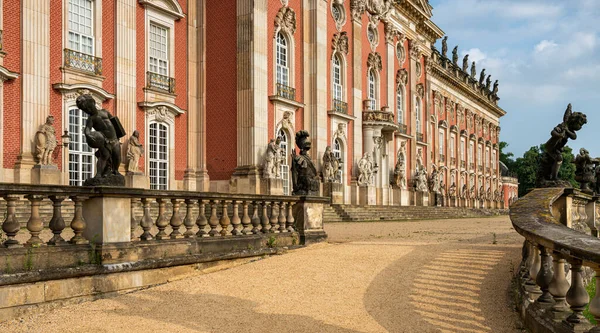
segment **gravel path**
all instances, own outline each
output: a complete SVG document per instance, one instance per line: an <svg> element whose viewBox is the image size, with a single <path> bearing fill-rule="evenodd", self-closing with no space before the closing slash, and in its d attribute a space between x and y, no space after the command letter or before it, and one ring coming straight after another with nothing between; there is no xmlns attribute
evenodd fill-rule
<svg viewBox="0 0 600 333"><path fill-rule="evenodd" d="M262 333L267 332L315 332L319 333L382 332L457 332L521 332L515 329L516 316L511 310L508 293L512 271L518 266L522 239L512 228L508 217L431 221L355 223L333 223L326 226L330 243L315 245L226 270L192 277L141 291L101 300L74 305L1 324L0 332L234 332Z"/></svg>

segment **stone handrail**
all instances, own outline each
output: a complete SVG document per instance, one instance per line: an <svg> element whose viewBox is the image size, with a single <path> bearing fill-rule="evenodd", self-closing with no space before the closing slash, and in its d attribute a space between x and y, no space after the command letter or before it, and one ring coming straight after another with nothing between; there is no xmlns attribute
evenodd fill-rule
<svg viewBox="0 0 600 333"><path fill-rule="evenodd" d="M523 248L523 259L519 276L521 301L519 305L527 327L534 332L600 332L600 326L593 327L583 315L584 308L590 303L590 312L600 323L600 295L598 291L591 303L583 282L584 265L596 271L596 290L600 290L600 239L568 227L575 220L586 222L595 216L594 199L571 189L557 188L543 188L533 190L511 206L510 217L516 231L526 239ZM565 263L570 263L571 282L567 281Z"/></svg>

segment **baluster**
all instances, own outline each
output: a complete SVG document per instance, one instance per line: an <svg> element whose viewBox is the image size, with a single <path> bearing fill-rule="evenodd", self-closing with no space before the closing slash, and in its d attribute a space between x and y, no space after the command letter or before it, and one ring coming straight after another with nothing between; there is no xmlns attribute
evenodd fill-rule
<svg viewBox="0 0 600 333"><path fill-rule="evenodd" d="M279 210L277 202L273 202L271 205L271 209L270 224L271 225L270 232L273 233L277 233L279 232L278 227L278 210Z"/></svg>
<svg viewBox="0 0 600 333"><path fill-rule="evenodd" d="M532 244L531 253L532 258L531 261L531 266L529 270L529 279L526 283L526 286L532 300L536 299L537 295L541 294L541 292L535 281L536 281L537 275L541 268L541 260L538 248Z"/></svg>
<svg viewBox="0 0 600 333"><path fill-rule="evenodd" d="M228 229L229 225L230 226L231 222L230 218L229 218L227 209L228 205L231 201L228 201L224 200L222 206L222 215L220 221L219 219L219 223L221 226L221 236L225 236L231 234Z"/></svg>
<svg viewBox="0 0 600 333"><path fill-rule="evenodd" d="M4 247L15 247L19 246L19 242L15 238L17 234L20 230L20 225L17 219L15 214L16 210L16 203L19 199L19 195L5 195L4 198L7 203L7 214L2 226L2 230L6 233L7 239L4 243Z"/></svg>
<svg viewBox="0 0 600 333"><path fill-rule="evenodd" d="M241 220L239 216L239 210L238 205L239 207L239 201L235 200L233 202L233 216L231 221L232 227L232 232L231 230L232 235L241 235L241 231L237 229L241 226Z"/></svg>
<svg viewBox="0 0 600 333"><path fill-rule="evenodd" d="M244 201L243 204L243 216L241 222L243 226L242 233L242 234L246 235L251 233L251 228L250 230L251 223L251 219L248 214L249 205L249 201Z"/></svg>
<svg viewBox="0 0 600 333"><path fill-rule="evenodd" d="M143 216L140 221L140 225L143 229L143 233L140 237L141 240L146 241L154 239L150 231L153 225L153 221L150 214L150 204L151 198L142 198L143 212Z"/></svg>
<svg viewBox="0 0 600 333"><path fill-rule="evenodd" d="M77 196L72 196L70 197L74 204L74 216L70 226L74 233L74 235L69 242L73 244L86 244L89 242L81 235L85 229L86 225L83 215L83 210L82 206L84 201L88 199L87 197Z"/></svg>
<svg viewBox="0 0 600 333"><path fill-rule="evenodd" d="M553 305L553 300L552 296L549 291L549 287L551 282L553 278L552 261L551 255L545 247L541 246L539 248L541 255L541 266L536 278L536 283L540 288L543 294L536 301L543 307L548 307Z"/></svg>
<svg viewBox="0 0 600 333"><path fill-rule="evenodd" d="M294 203L293 202L289 202L287 206L288 210L287 222L287 229L289 232L293 232L295 231L294 227L294 223L295 221L293 215L293 207Z"/></svg>
<svg viewBox="0 0 600 333"><path fill-rule="evenodd" d="M58 245L66 243L61 235L66 226L64 219L62 215L62 203L68 196L62 196L54 195L49 197L53 204L53 215L49 223L49 227L52 231L54 235L48 242L49 245Z"/></svg>
<svg viewBox="0 0 600 333"><path fill-rule="evenodd" d="M30 217L27 223L27 228L31 236L25 245L38 246L43 243L39 236L39 235L43 229L43 224L39 214L39 210L40 204L44 197L40 195L26 195L25 197L30 201L31 213Z"/></svg>
<svg viewBox="0 0 600 333"><path fill-rule="evenodd" d="M204 201L200 199L199 201L198 199L199 209L199 214L196 220L196 225L198 226L199 230L196 234L197 237L201 237L208 236L208 234L205 230L205 228L208 224L208 220L206 219L205 210L205 205L206 205Z"/></svg>
<svg viewBox="0 0 600 333"><path fill-rule="evenodd" d="M261 228L262 233L269 233L271 228L269 222L269 220L267 212L267 208L270 203L271 202L265 201L262 204L263 209L262 211L262 215L261 222L262 230Z"/></svg>
<svg viewBox="0 0 600 333"><path fill-rule="evenodd" d="M158 216L156 221L155 224L159 231L155 236L156 241L157 240L162 240L167 238L167 235L165 231L166 228L169 223L164 215L165 215L165 203L166 205L165 199L160 198L156 199L156 200L158 204Z"/></svg>
<svg viewBox="0 0 600 333"><path fill-rule="evenodd" d="M132 198L131 201L130 212L131 216L130 227L131 231L130 235L130 239L133 240L135 239L135 232L138 225L137 219L135 217L135 210L136 204L138 201L138 199Z"/></svg>
<svg viewBox="0 0 600 333"><path fill-rule="evenodd" d="M184 233L184 237L186 238L190 238L194 236L195 234L192 230L195 224L195 222L193 218L192 217L192 212L194 201L195 200L187 199L185 200L186 206L186 215L184 219L184 225L186 228L186 232Z"/></svg>
<svg viewBox="0 0 600 333"><path fill-rule="evenodd" d="M260 231L259 227L261 227L261 220L258 213L259 207L259 202L255 201L253 201L253 213L252 220L251 218L253 228L252 228L251 232L254 234L258 234Z"/></svg>
<svg viewBox="0 0 600 333"><path fill-rule="evenodd" d="M170 224L172 228L172 231L169 238L174 239L181 238L182 234L179 230L183 222L179 213L180 204L180 200L176 199L171 199L172 205L172 215L170 220Z"/></svg>
<svg viewBox="0 0 600 333"><path fill-rule="evenodd" d="M583 283L582 272L582 261L578 259L570 259L571 269L571 285L566 295L566 299L573 313L566 319L567 322L574 325L579 324L584 324L589 323L587 319L582 314L589 301L589 295L587 292Z"/></svg>
<svg viewBox="0 0 600 333"><path fill-rule="evenodd" d="M593 269L595 269L596 277L595 275L596 291L595 296L590 303L589 311L594 317L597 323L596 327L589 332L592 333L596 333L600 332L600 266L598 266Z"/></svg>
<svg viewBox="0 0 600 333"><path fill-rule="evenodd" d="M217 206L219 202L219 200L212 200L211 203L211 214L210 218L208 222L210 226L211 230L210 229L209 234L212 238L220 234L217 230L217 228L219 224L219 220L217 216Z"/></svg>
<svg viewBox="0 0 600 333"><path fill-rule="evenodd" d="M554 298L555 303L552 308L552 314L554 319L564 319L568 310L568 305L566 302L566 295L569 288L569 284L566 278L565 266L566 260L561 257L559 253L553 253L553 268L554 274L549 286L549 291Z"/></svg>
<svg viewBox="0 0 600 333"><path fill-rule="evenodd" d="M279 212L278 223L279 221L279 232L282 233L286 232L286 215L285 202L282 201L280 205Z"/></svg>

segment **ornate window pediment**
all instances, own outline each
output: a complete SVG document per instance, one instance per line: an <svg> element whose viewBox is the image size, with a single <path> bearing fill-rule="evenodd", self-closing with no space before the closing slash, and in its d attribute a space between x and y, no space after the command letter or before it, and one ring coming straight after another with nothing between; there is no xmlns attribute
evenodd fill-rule
<svg viewBox="0 0 600 333"><path fill-rule="evenodd" d="M340 32L342 33L338 33L334 34L332 41L332 48L334 52L339 52L344 54L347 55L349 51L348 37L346 32Z"/></svg>
<svg viewBox="0 0 600 333"><path fill-rule="evenodd" d="M367 68L371 68L376 70L380 72L382 69L382 59L380 54L376 52L373 52L369 54L367 61Z"/></svg>
<svg viewBox="0 0 600 333"><path fill-rule="evenodd" d="M406 86L408 82L408 71L405 69L400 69L397 71L396 78L396 83L398 86L401 85Z"/></svg>
<svg viewBox="0 0 600 333"><path fill-rule="evenodd" d="M296 15L294 10L290 7L285 6L280 9L275 18L275 26L274 37L275 39L280 31L283 31L292 36L295 33L297 25L296 22Z"/></svg>
<svg viewBox="0 0 600 333"><path fill-rule="evenodd" d="M146 7L150 7L172 17L176 20L182 19L185 15L182 9L177 0L137 0L140 4Z"/></svg>
<svg viewBox="0 0 600 333"><path fill-rule="evenodd" d="M90 84L82 83L73 84L59 83L53 84L53 89L57 90L62 93L66 100L74 100L78 97L83 94L91 94L95 100L97 104L101 104L106 101L114 98L114 95L99 87Z"/></svg>
<svg viewBox="0 0 600 333"><path fill-rule="evenodd" d="M142 107L148 115L154 116L155 121L169 123L173 124L176 116L180 115L185 113L185 111L174 104L166 102L139 102L138 106Z"/></svg>

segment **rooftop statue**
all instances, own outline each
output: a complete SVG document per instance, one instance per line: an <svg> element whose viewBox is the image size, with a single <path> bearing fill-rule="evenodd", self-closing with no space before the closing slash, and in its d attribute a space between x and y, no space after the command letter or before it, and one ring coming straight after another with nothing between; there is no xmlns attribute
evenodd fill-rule
<svg viewBox="0 0 600 333"><path fill-rule="evenodd" d="M454 65L458 66L458 45L453 49L452 54L452 60L454 64Z"/></svg>
<svg viewBox="0 0 600 333"><path fill-rule="evenodd" d="M471 67L471 77L474 79L476 79L477 72L476 67L476 63L477 62L473 61Z"/></svg>
<svg viewBox="0 0 600 333"><path fill-rule="evenodd" d="M53 124L54 122L54 117L50 115L46 119L45 124L41 125L39 129L36 133L35 138L36 151L35 158L36 162L40 165L53 165L52 160L52 154L55 149L57 145L57 141Z"/></svg>
<svg viewBox="0 0 600 333"><path fill-rule="evenodd" d="M499 82L497 79L494 83L492 93L492 95L497 95L498 91Z"/></svg>
<svg viewBox="0 0 600 333"><path fill-rule="evenodd" d="M488 75L487 79L486 80L486 89L489 90L490 90L491 86L491 75Z"/></svg>
<svg viewBox="0 0 600 333"><path fill-rule="evenodd" d="M125 132L118 118L112 115L105 109L97 109L96 102L90 94L83 94L76 99L76 103L77 107L87 114L88 118L84 130L84 134L89 147L98 149L95 154L97 158L96 175L92 178L88 179L84 182L84 186L124 186L124 178L118 171L121 161L121 144L119 140L121 137L125 136Z"/></svg>
<svg viewBox="0 0 600 333"><path fill-rule="evenodd" d="M483 86L485 79L485 74L486 76L485 71L487 70L483 69L480 74L479 81L479 85L482 86Z"/></svg>
<svg viewBox="0 0 600 333"><path fill-rule="evenodd" d="M569 104L563 116L563 122L556 126L551 132L551 138L545 143L545 150L541 158L538 169L537 182L537 187L571 187L570 183L566 181L558 179L558 174L563 161L562 152L569 139L574 140L577 138L576 130L578 132L587 121L586 115L580 112L572 112L572 104Z"/></svg>
<svg viewBox="0 0 600 333"><path fill-rule="evenodd" d="M463 64L462 68L463 72L467 73L468 68L469 64L468 66L469 55L467 53L463 59Z"/></svg>
<svg viewBox="0 0 600 333"><path fill-rule="evenodd" d="M308 154L311 147L310 135L307 131L301 130L296 133L295 139L296 145L300 151L299 155L296 154L295 150L292 151L292 164L291 169L293 185L293 195L319 195L320 185L320 181L315 167Z"/></svg>
<svg viewBox="0 0 600 333"><path fill-rule="evenodd" d="M442 55L443 57L447 57L448 47L447 42L448 36L445 36L442 40Z"/></svg>
<svg viewBox="0 0 600 333"><path fill-rule="evenodd" d="M579 153L573 162L576 165L575 180L580 183L581 190L585 193L593 194L594 190L594 187L589 187L596 182L595 172L594 168L597 163L598 165L598 160L591 158L588 151L584 148L581 148Z"/></svg>

